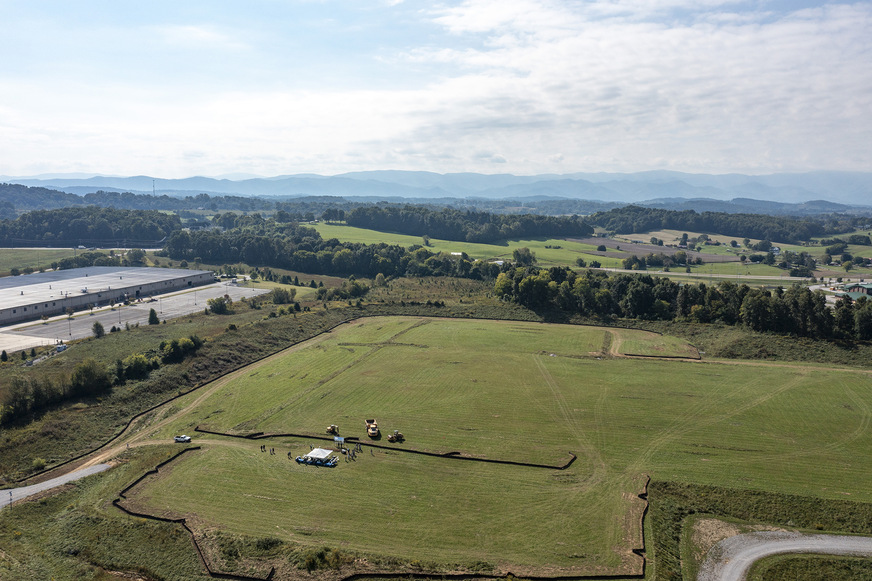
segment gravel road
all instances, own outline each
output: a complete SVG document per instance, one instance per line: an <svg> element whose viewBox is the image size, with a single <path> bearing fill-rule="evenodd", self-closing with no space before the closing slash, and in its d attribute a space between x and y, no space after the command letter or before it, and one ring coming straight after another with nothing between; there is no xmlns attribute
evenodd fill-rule
<svg viewBox="0 0 872 581"><path fill-rule="evenodd" d="M868 557L872 556L872 537L827 535L821 534L804 534L788 532L772 531L751 533L733 536L718 543L710 550L699 571L697 581L743 581L752 565L759 559L777 554L794 553L807 553L841 555Z"/></svg>
<svg viewBox="0 0 872 581"><path fill-rule="evenodd" d="M0 490L0 500L5 507L12 503L44 491L93 474L98 473L109 468L110 464L100 464L86 468L80 469L50 480L36 484L12 489Z"/></svg>

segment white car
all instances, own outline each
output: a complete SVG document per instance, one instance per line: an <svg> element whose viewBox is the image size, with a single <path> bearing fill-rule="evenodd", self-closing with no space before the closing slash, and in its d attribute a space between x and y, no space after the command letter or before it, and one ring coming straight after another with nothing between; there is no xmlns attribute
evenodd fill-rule
<svg viewBox="0 0 872 581"><path fill-rule="evenodd" d="M186 435L180 435L174 437L174 441L177 443L187 443L191 442L191 437Z"/></svg>

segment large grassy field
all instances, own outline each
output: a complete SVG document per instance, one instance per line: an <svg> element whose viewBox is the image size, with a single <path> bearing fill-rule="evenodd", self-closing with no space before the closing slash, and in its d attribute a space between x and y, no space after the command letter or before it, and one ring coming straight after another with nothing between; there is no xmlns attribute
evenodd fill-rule
<svg viewBox="0 0 872 581"><path fill-rule="evenodd" d="M401 429L408 440L397 448L524 462L563 464L573 452L579 459L566 471L461 461L375 449L332 470L297 465L286 456L308 452L310 441L291 438L266 439L277 455L260 452L261 441L198 435L203 451L176 464L171 471L140 486L133 495L136 506L168 514L195 515L199 527L258 537L270 536L301 545L339 547L371 558L418 559L441 571L479 568L535 574L628 572L639 563L627 552L638 545L639 487L643 474L658 479L872 502L867 485L872 469L863 459L869 448L872 386L867 373L816 366L653 360L619 357L621 353L694 356L694 350L680 341L645 332L529 323L381 317L348 324L305 348L245 369L228 380L179 399L150 436L159 440L201 426L217 431L322 434L326 424L337 423L343 435L365 438L362 419L375 416L384 432Z"/></svg>
<svg viewBox="0 0 872 581"><path fill-rule="evenodd" d="M597 246L559 239L540 238L534 239L513 239L491 244L480 244L443 240L432 238L429 243L432 252L466 252L472 259L491 260L511 259L515 248L528 247L536 256L540 267L563 266L575 267L577 258L581 258L587 262L598 261L604 268L621 268L623 259L632 256L629 252L622 253L622 257L602 256L593 253ZM382 242L407 246L423 244L421 237L375 231L338 224L319 223L314 226L325 239L336 238L341 241L371 244ZM745 262L709 263L691 268L692 273L706 277L723 276L733 280L737 277L751 277L752 284L760 284L752 278L762 276L788 280L785 270L759 263ZM660 235L665 240L672 242L671 230L652 233L628 235L620 239L648 241L651 235ZM724 246L706 246L702 252L712 254L733 254L732 250ZM666 275L683 275L683 266ZM734 253L752 254L749 250L739 248ZM727 237L712 236L712 239L723 238L727 241ZM654 273L657 269L652 268L650 272ZM822 255L824 249L818 249Z"/></svg>
<svg viewBox="0 0 872 581"><path fill-rule="evenodd" d="M539 265L545 267L562 265L575 266L577 257L588 261L597 260L605 267L620 267L621 259L610 257L601 257L587 253L596 250L596 246L558 239L543 238L532 239L511 239L491 244L471 243L430 238L430 250L434 252L464 252L473 259L488 260L511 259L514 248L528 247L535 253ZM376 231L337 224L318 223L314 226L324 239L335 238L342 241L372 244L381 242L406 246L423 244L422 237Z"/></svg>
<svg viewBox="0 0 872 581"><path fill-rule="evenodd" d="M35 270L49 268L52 262L58 261L64 258L73 257L76 252L83 252L68 248L4 248L0 250L0 275L7 275L14 268L22 270L29 267Z"/></svg>

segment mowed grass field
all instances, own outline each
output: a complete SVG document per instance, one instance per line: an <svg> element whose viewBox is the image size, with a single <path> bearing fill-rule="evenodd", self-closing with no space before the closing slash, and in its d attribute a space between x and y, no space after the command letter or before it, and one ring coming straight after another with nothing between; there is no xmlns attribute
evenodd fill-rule
<svg viewBox="0 0 872 581"><path fill-rule="evenodd" d="M605 267L621 267L621 259L598 256L588 253L596 250L596 246L559 239L542 238L532 239L511 239L492 244L472 243L431 238L429 249L433 252L465 252L471 259L488 260L512 259L513 249L527 247L536 254L539 266L547 267L556 266L576 266L576 258L582 258L586 261L597 260ZM337 224L318 223L312 226L321 234L324 239L335 238L342 241L370 244L380 243L397 244L405 247L423 244L422 237L376 231Z"/></svg>
<svg viewBox="0 0 872 581"><path fill-rule="evenodd" d="M434 238L430 239L430 250L434 252L466 252L472 259L489 260L511 260L513 249L527 247L536 255L539 267L566 266L575 267L577 258L582 258L587 264L596 259L604 268L622 268L622 260L631 256L630 252L622 253L621 257L602 256L595 254L596 246L567 240L543 238L531 239L512 239L493 244L481 244L442 240ZM422 245L422 237L382 232L336 224L317 223L313 226L325 239L334 238L343 241L371 244L383 242L407 247L415 244ZM730 262L726 263L712 263L691 267L692 273L707 277L713 276L738 277L746 276L757 277L763 276L788 279L786 271L760 263L749 263ZM652 235L668 236L668 231L628 235L620 238L628 240L637 239L647 242ZM732 253L725 247L706 246L704 252L714 254L727 254ZM684 267L674 269L666 276L684 276ZM649 272L655 272L660 269L652 268ZM744 248L745 255L752 253ZM664 236L664 240L673 240Z"/></svg>
<svg viewBox="0 0 872 581"><path fill-rule="evenodd" d="M332 469L301 466L286 457L306 453L312 440L289 438L243 440L193 434L204 450L176 464L169 472L138 487L131 496L137 506L167 514L193 516L200 527L300 543L431 562L446 570L469 570L482 560L498 571L532 575L631 572L639 561L628 552L639 544L640 486L645 477L872 502L872 467L864 460L870 445L872 382L868 373L818 367L636 359L604 356L610 352L694 357L695 349L675 339L639 331L528 323L391 317L355 321L284 357L271 358L175 402L167 414L179 417L153 432L160 441L199 425L216 431L321 434L335 422L344 436L358 436L366 444L363 420L374 416L385 434L399 428L408 440L389 449L364 449L358 460ZM579 459L564 471L418 456L399 451L406 448L437 453L458 452L463 456L562 465L573 452ZM260 452L262 443L277 450L276 456Z"/></svg>
<svg viewBox="0 0 872 581"><path fill-rule="evenodd" d="M40 268L49 268L52 262L58 261L64 258L73 257L77 252L81 253L81 250L77 251L71 248L5 248L0 250L0 274L8 274L12 268L17 268L21 270L28 267L38 270Z"/></svg>

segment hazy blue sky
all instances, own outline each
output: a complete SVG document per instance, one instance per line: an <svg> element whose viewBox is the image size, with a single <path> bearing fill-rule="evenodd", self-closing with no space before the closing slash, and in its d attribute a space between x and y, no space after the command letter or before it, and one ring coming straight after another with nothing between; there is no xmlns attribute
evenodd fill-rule
<svg viewBox="0 0 872 581"><path fill-rule="evenodd" d="M0 175L76 172L175 177L243 172L271 175L311 172L329 174L370 169L527 173L669 169L703 173L800 171L820 169L872 170L872 3L795 0L476 0L437 2L390 0L186 0L134 2L0 0Z"/></svg>

